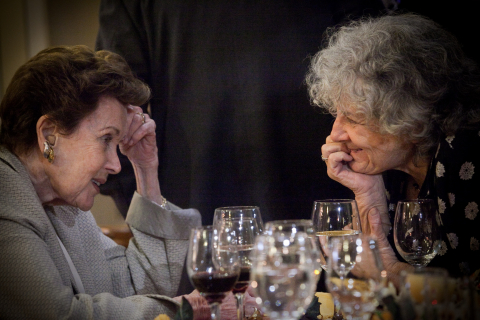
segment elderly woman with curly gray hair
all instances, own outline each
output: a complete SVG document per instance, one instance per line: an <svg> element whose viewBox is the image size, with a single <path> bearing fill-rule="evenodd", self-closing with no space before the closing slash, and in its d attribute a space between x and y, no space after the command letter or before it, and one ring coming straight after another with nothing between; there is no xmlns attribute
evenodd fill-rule
<svg viewBox="0 0 480 320"><path fill-rule="evenodd" d="M372 233L380 243L382 260L392 280L397 280L401 271L413 268L402 260L392 245L392 228L395 205L399 199L430 198L438 205L436 219L441 228L442 238L439 252L429 265L446 268L452 277L470 276L480 270L480 218L477 213L480 202L480 134L480 74L475 64L465 56L456 39L434 22L422 16L411 14L397 14L351 22L332 31L324 48L314 56L306 79L312 101L335 117L331 133L322 147L322 158L326 163L329 176L353 191L358 204L364 233Z"/></svg>

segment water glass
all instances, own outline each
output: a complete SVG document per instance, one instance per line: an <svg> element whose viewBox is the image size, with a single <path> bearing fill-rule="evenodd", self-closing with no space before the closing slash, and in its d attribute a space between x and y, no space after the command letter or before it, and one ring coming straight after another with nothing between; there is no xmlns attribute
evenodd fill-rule
<svg viewBox="0 0 480 320"><path fill-rule="evenodd" d="M307 233L303 232L275 231L270 234L264 234L257 237L252 254L252 270L251 274L252 286L257 297L257 302L261 307L263 312L269 315L270 319L293 320L301 317L313 298L316 287L314 268L311 254L312 250L312 244Z"/></svg>
<svg viewBox="0 0 480 320"><path fill-rule="evenodd" d="M255 219L259 230L259 233L263 233L264 226L259 207L255 206L227 206L223 207L216 208L214 212L213 225L217 225L216 224L218 220L223 220L227 219L247 217Z"/></svg>
<svg viewBox="0 0 480 320"><path fill-rule="evenodd" d="M435 256L439 250L440 242L440 238L439 229L435 218L436 210L435 202L430 199L417 199L415 200L399 201L397 205L394 223L394 242L397 249L401 256L411 265L417 267L425 267Z"/></svg>
<svg viewBox="0 0 480 320"><path fill-rule="evenodd" d="M327 200L318 200L314 202L312 216L312 220L318 240L318 247L320 251L321 266L325 271L327 267L328 249L328 242L330 238L338 236L353 235L361 233L361 226L357 204L355 200L351 199L329 199Z"/></svg>
<svg viewBox="0 0 480 320"><path fill-rule="evenodd" d="M360 320L368 320L378 305L380 298L381 289L385 287L387 280L387 274L383 266L378 249L376 241L372 238L365 235L359 234L352 236L342 236L334 237L330 240L329 245L330 256L328 259L328 265L326 273L326 284L329 291L333 296L336 308L340 308L341 312L349 319Z"/></svg>

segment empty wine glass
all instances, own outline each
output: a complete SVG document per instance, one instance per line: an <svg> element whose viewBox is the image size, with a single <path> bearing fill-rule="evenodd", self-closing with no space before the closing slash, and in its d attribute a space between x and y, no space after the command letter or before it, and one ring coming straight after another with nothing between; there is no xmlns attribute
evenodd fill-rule
<svg viewBox="0 0 480 320"><path fill-rule="evenodd" d="M349 199L330 199L326 200L320 200L314 201L312 216L312 219L318 240L319 245L321 265L325 271L327 267L328 247L328 242L329 238L337 236L354 235L361 233L361 226L357 204L355 200Z"/></svg>
<svg viewBox="0 0 480 320"><path fill-rule="evenodd" d="M397 249L401 256L411 265L417 267L425 267L435 256L439 249L440 240L439 231L435 216L436 210L434 201L430 199L415 199L417 200L399 201L397 205L394 224L394 242Z"/></svg>
<svg viewBox="0 0 480 320"><path fill-rule="evenodd" d="M209 303L211 310L211 319L220 320L220 305L226 296L233 288L238 279L240 272L236 247L227 240L228 232L224 232L220 229L212 226L205 226L192 229L190 237L187 259L187 273L192 284Z"/></svg>
<svg viewBox="0 0 480 320"><path fill-rule="evenodd" d="M255 219L260 233L263 233L264 226L259 207L255 206L229 206L225 207L220 207L215 209L213 221L214 226L220 218L220 220L236 218L249 217Z"/></svg>
<svg viewBox="0 0 480 320"><path fill-rule="evenodd" d="M237 304L237 315L239 320L244 318L244 294L250 283L250 272L252 263L249 257L255 242L255 238L259 233L258 227L255 219L248 217L239 218L216 220L217 225L221 228L223 233L228 233L228 239L231 244L236 246L239 259L240 271L240 275L233 289L233 292L236 298Z"/></svg>
<svg viewBox="0 0 480 320"><path fill-rule="evenodd" d="M341 236L330 238L329 245L330 256L328 260L328 265L326 273L326 280L327 288L334 298L335 304L347 318L355 320L360 319L365 320L370 319L372 313L379 303L379 296L381 289L385 286L387 273L384 269L378 250L376 241L368 236L360 234L351 236Z"/></svg>
<svg viewBox="0 0 480 320"><path fill-rule="evenodd" d="M269 315L270 319L292 320L300 318L312 300L316 287L314 268L311 255L312 245L306 233L300 232L275 231L270 234L264 234L257 237L252 254L252 269L251 274L252 286L257 297L257 304L261 306L263 312Z"/></svg>
<svg viewBox="0 0 480 320"><path fill-rule="evenodd" d="M311 253L312 257L312 261L314 268L315 281L318 282L322 269L320 254L318 243L316 239L316 232L312 220L306 219L294 219L292 220L278 220L270 221L265 224L265 233L270 235L277 231L292 232L290 233L305 232L308 236L308 237L311 242L312 251Z"/></svg>

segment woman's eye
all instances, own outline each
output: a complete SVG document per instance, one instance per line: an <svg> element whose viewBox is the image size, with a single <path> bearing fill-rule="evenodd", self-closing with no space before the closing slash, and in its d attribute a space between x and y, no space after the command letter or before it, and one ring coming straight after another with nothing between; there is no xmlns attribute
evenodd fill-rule
<svg viewBox="0 0 480 320"><path fill-rule="evenodd" d="M108 146L113 139L113 137L108 135L106 136L105 137L104 135L103 140L106 146Z"/></svg>
<svg viewBox="0 0 480 320"><path fill-rule="evenodd" d="M358 122L348 117L346 117L347 121L348 121L353 124L358 124Z"/></svg>

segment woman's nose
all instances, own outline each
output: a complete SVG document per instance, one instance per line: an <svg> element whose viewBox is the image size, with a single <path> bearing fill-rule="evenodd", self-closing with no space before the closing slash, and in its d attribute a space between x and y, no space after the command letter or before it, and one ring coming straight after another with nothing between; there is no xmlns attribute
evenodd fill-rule
<svg viewBox="0 0 480 320"><path fill-rule="evenodd" d="M349 140L349 136L344 127L344 119L342 114L338 114L333 125L332 130L330 136L333 141L338 142L345 141Z"/></svg>
<svg viewBox="0 0 480 320"><path fill-rule="evenodd" d="M107 170L108 170L110 174L117 174L120 172L121 168L120 160L119 159L116 149L112 148L109 155L109 160L107 164Z"/></svg>

